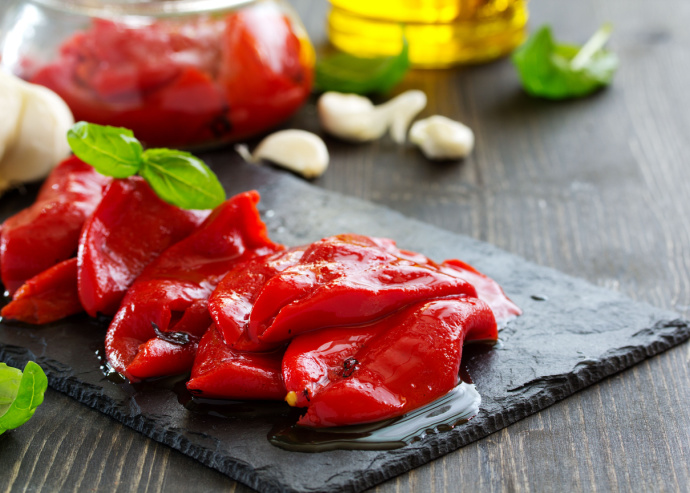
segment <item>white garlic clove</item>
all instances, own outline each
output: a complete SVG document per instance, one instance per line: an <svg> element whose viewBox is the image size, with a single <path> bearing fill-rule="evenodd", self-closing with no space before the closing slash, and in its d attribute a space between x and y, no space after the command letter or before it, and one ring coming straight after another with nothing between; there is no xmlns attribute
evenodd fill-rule
<svg viewBox="0 0 690 493"><path fill-rule="evenodd" d="M328 92L321 96L317 104L319 118L322 126L329 134L344 140L355 142L366 142L380 139L389 129L394 142L403 143L410 123L415 116L426 106L426 96L422 91L412 90L405 92L381 105L376 106L367 98L359 95Z"/></svg>
<svg viewBox="0 0 690 493"><path fill-rule="evenodd" d="M412 121L426 106L427 102L427 98L425 93L419 90L410 90L403 93L381 106L388 112L388 119L390 123L390 134L393 140L399 144L403 144L409 127Z"/></svg>
<svg viewBox="0 0 690 493"><path fill-rule="evenodd" d="M419 146L424 155L431 160L458 160L467 156L472 152L474 145L474 134L472 130L461 123L439 115L435 115L429 118L415 122L410 129L409 136L410 141Z"/></svg>
<svg viewBox="0 0 690 493"><path fill-rule="evenodd" d="M264 159L297 173L307 178L319 177L327 168L329 161L329 153L322 139L313 133L302 130L291 129L276 132L268 136L261 141L251 155L245 145L239 145L234 148L247 162L257 162Z"/></svg>
<svg viewBox="0 0 690 493"><path fill-rule="evenodd" d="M378 139L384 135L389 126L387 113L376 112L376 108L368 98L354 94L346 94L334 92L326 92L319 99L317 103L318 114L321 124L325 131L334 136L348 141L359 142L365 142Z"/></svg>
<svg viewBox="0 0 690 493"><path fill-rule="evenodd" d="M18 91L13 95L20 100L21 109L16 119L13 137L6 140L4 152L0 160L0 189L4 190L16 184L38 180L47 176L55 165L69 154L70 150L66 137L67 132L74 123L73 115L64 101L52 91L44 87L28 83L8 74L2 74L3 85L14 86ZM11 126L9 122L5 122L7 127Z"/></svg>

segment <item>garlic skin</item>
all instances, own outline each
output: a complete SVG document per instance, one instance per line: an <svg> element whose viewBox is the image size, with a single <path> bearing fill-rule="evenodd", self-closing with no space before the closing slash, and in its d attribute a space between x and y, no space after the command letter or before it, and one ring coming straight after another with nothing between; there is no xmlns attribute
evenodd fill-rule
<svg viewBox="0 0 690 493"><path fill-rule="evenodd" d="M318 99L317 108L320 122L323 128L330 134L343 140L354 142L366 142L379 139L389 130L393 140L399 144L403 143L410 123L419 112L423 110L427 102L426 94L417 90L409 90L383 104L376 106L367 98L359 95L333 92L326 92Z"/></svg>
<svg viewBox="0 0 690 493"><path fill-rule="evenodd" d="M470 128L461 123L439 115L435 115L426 119L415 122L412 126L409 133L409 140L418 146L426 157L431 160L459 160L469 155L474 147L474 133Z"/></svg>
<svg viewBox="0 0 690 493"><path fill-rule="evenodd" d="M329 163L329 154L325 144L321 138L314 134L303 130L291 129L276 132L268 136L261 141L252 154L244 144L235 146L236 151L248 162L256 163L264 159L301 175L308 179L317 177L324 173Z"/></svg>
<svg viewBox="0 0 690 493"><path fill-rule="evenodd" d="M9 109L9 114L5 113L0 129L0 194L18 184L38 180L47 176L55 165L69 154L70 150L66 137L67 132L75 122L71 112L64 101L52 91L44 87L28 83L12 75L0 72L0 89L2 106Z"/></svg>

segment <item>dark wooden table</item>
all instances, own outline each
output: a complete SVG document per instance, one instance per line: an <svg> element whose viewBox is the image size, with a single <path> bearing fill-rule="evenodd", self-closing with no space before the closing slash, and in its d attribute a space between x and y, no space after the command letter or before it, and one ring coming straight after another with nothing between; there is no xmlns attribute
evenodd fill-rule
<svg viewBox="0 0 690 493"><path fill-rule="evenodd" d="M620 56L621 66L612 88L581 101L554 103L531 99L521 92L511 62L503 60L489 65L443 71L412 72L400 89L421 88L430 96L425 115L440 113L465 122L474 129L477 139L475 153L463 163L429 164L414 148L396 146L387 138L372 144L351 146L328 140L333 159L328 173L314 182L317 186L371 200L432 224L487 241L542 265L546 265L688 317L690 310L690 100L690 4L685 0L535 0L531 2L532 26L551 23L560 39L582 42L607 20L616 26L611 46ZM502 431L377 487L380 492L421 491L688 491L690 483L690 345L685 344L604 381ZM244 486L50 389L30 424L0 437L0 491L248 491ZM322 1L294 1L315 41L323 41L326 4ZM312 104L290 123L293 127L317 129Z"/></svg>

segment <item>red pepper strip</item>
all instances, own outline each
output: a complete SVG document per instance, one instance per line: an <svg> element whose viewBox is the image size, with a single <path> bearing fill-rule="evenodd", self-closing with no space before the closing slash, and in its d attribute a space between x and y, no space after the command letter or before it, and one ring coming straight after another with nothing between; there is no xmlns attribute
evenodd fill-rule
<svg viewBox="0 0 690 493"><path fill-rule="evenodd" d="M286 388L292 392L287 398L291 406L302 407L307 407L314 393L349 370L344 367L344 362L361 350L367 342L387 327L387 323L377 323L354 327L344 327L330 328L301 335L292 340L287 349L283 358L282 372Z"/></svg>
<svg viewBox="0 0 690 493"><path fill-rule="evenodd" d="M441 271L452 276L457 276L467 281L473 285L477 291L477 297L487 303L491 308L499 324L519 316L522 312L505 294L499 284L492 279L481 273L468 264L456 259L447 260L441 264Z"/></svg>
<svg viewBox="0 0 690 493"><path fill-rule="evenodd" d="M271 349L274 345L251 342L246 335L246 325L252 310L253 303L267 280L283 270L296 264L302 256L306 247L297 247L263 258L256 259L237 266L225 276L209 299L209 311L215 323L218 327L226 342L241 351L251 350L256 351L263 351Z"/></svg>
<svg viewBox="0 0 690 493"><path fill-rule="evenodd" d="M1 314L3 318L20 321L32 324L46 324L83 311L79 298L77 288L77 259L73 258L59 263L32 278L16 291L13 300L1 310Z"/></svg>
<svg viewBox="0 0 690 493"><path fill-rule="evenodd" d="M314 427L337 426L374 422L398 416L431 402L451 390L459 381L458 375L465 336L484 339L497 339L497 329L493 313L487 304L475 298L458 298L421 302L404 309L368 327L352 327L349 332L341 328L324 330L301 335L292 342L285 355L283 365L289 403L297 403L297 395L309 396L307 412L297 424ZM340 360L333 355L320 356L330 348L323 346L325 340L335 340L336 345L345 349ZM354 337L362 337L361 341L353 342ZM353 346L363 346L353 352Z"/></svg>
<svg viewBox="0 0 690 493"><path fill-rule="evenodd" d="M112 179L99 174L91 167L75 157L70 157L60 163L51 173L42 186L34 204L6 220L3 225L3 233L0 242L0 259L2 279L6 289L12 294L28 280L62 261L74 256L77 250L80 232L85 221L92 213L102 198L103 189Z"/></svg>
<svg viewBox="0 0 690 493"><path fill-rule="evenodd" d="M223 280L209 300L209 309L226 342L241 350L266 350L290 339L300 333L329 326L360 324L388 314L408 304L424 299L454 295L476 296L476 292L470 284L456 276L441 273L437 265L425 257L419 256L420 263L410 260L391 240L371 238L358 235L340 235L321 240L310 245L268 257L263 265L260 261L238 267Z"/></svg>
<svg viewBox="0 0 690 493"><path fill-rule="evenodd" d="M133 382L145 379L178 374L188 371L192 366L199 341L204 333L212 322L208 314L206 300L198 300L189 304L181 312L162 311L154 298L149 304L126 304L117 313L106 336L106 355L110 366ZM113 327L124 327L128 329L129 335L124 335L122 330L113 332ZM181 313L181 318L173 319L177 315Z"/></svg>
<svg viewBox="0 0 690 493"><path fill-rule="evenodd" d="M122 180L115 180L107 189L100 204L85 225L81 236L78 255L79 263L78 277L79 293L82 304L89 315L94 317L99 313L111 315L116 312L127 289L149 263L155 259L164 250L191 234L202 223L211 211L187 211L163 202L139 176Z"/></svg>
<svg viewBox="0 0 690 493"><path fill-rule="evenodd" d="M268 280L257 297L250 316L247 333L251 341L276 344L290 339L298 334L325 327L359 324L384 316L411 303L426 299L454 295L477 296L474 287L463 279L440 272L436 264L425 258L421 265L401 256L399 251L390 240L383 241L358 235L341 235L316 242L309 246L298 264L284 270Z"/></svg>
<svg viewBox="0 0 690 493"><path fill-rule="evenodd" d="M241 352L233 349L224 342L220 333L214 325L206 333L201 340L190 379L187 384L187 388L193 395L210 398L283 400L286 392L281 375L282 348L269 353L257 353Z"/></svg>
<svg viewBox="0 0 690 493"><path fill-rule="evenodd" d="M217 81L227 96L229 107L229 119L233 129L233 138L240 139L275 126L285 120L297 110L309 96L313 77L313 51L306 39L301 40L295 33L290 20L274 5L263 2L249 7L227 17L222 41Z"/></svg>
<svg viewBox="0 0 690 493"><path fill-rule="evenodd" d="M185 366L176 363L174 373L180 373L191 369L195 351L188 351L192 346L179 345L175 348L160 342L151 323L153 321L161 332L184 332L201 336L212 323L206 307L206 300L220 280L236 265L254 257L267 255L283 248L270 240L256 208L260 195L253 191L237 195L218 206L197 231L169 248L145 268L129 290L117 315L110 326L106 340L106 354L112 368L132 379L149 378L171 374L160 351L150 351L149 347L167 347L165 356L182 361L183 357L172 353L184 353ZM198 304L198 300L203 300L204 316L188 319L188 312ZM148 364L149 357L157 357L158 361ZM182 328L186 321L189 326L195 319L194 326Z"/></svg>

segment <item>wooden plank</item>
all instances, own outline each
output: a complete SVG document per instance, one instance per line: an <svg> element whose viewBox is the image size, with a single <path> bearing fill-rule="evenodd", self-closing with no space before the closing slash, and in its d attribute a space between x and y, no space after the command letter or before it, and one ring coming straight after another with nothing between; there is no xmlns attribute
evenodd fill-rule
<svg viewBox="0 0 690 493"><path fill-rule="evenodd" d="M611 44L621 58L621 68L611 89L581 102L543 103L523 96L508 62L448 71L413 73L403 86L423 88L431 97L426 114L441 113L467 122L477 133L477 151L461 165L429 165L414 149L395 146L389 141L354 147L328 140L334 158L329 172L316 182L319 186L381 203L444 228L483 239L543 265L547 265L684 315L690 315L690 180L686 155L690 142L690 90L690 36L686 28L690 7L682 0L651 2L637 0L531 2L532 26L549 21L562 39L583 42L602 22L612 20L616 30ZM457 491L460 487L485 491L622 490L634 491L685 490L690 482L688 467L690 451L690 347L686 344L580 393L498 433L377 487L376 491ZM245 487L51 390L30 425L0 436L0 491L219 491L248 491ZM323 39L324 1L293 1L315 39ZM316 128L310 107L292 123L303 128Z"/></svg>

